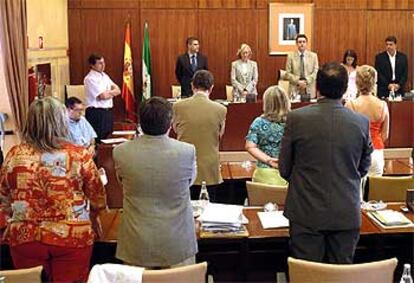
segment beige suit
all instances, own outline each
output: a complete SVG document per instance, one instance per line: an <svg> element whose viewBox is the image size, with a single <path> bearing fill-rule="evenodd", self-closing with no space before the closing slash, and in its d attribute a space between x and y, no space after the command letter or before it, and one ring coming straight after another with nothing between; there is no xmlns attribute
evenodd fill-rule
<svg viewBox="0 0 414 283"><path fill-rule="evenodd" d="M312 98L316 98L316 78L319 67L318 62L318 58L316 53L306 50L304 53L304 64L305 78L307 82L307 92L310 93ZM297 84L300 78L300 56L298 51L294 51L288 55L286 65L286 73L283 78L289 81L289 91L288 89L289 96L296 92Z"/></svg>
<svg viewBox="0 0 414 283"><path fill-rule="evenodd" d="M231 68L231 83L233 87L233 97L240 97L243 91L246 90L249 94L253 94L257 96L258 70L257 64L255 61L249 60L245 63L240 59L233 62Z"/></svg>
<svg viewBox="0 0 414 283"><path fill-rule="evenodd" d="M212 101L203 93L196 93L190 98L178 102L173 105L174 112L173 125L179 140L193 144L196 148L197 162L197 178L194 184L200 185L202 181L206 181L208 185L213 185L221 183L222 179L220 171L219 156L219 144L220 134L224 129L225 120L227 109L222 105Z"/></svg>
<svg viewBox="0 0 414 283"><path fill-rule="evenodd" d="M157 136L144 135L138 139L124 143L114 148L113 155L117 175L122 185L124 194L123 206L124 210L118 234L118 241L116 253L116 257L129 264L150 267L165 267L174 265L194 256L197 252L197 244L191 204L189 187L195 178L195 146L169 138L165 135Z"/></svg>

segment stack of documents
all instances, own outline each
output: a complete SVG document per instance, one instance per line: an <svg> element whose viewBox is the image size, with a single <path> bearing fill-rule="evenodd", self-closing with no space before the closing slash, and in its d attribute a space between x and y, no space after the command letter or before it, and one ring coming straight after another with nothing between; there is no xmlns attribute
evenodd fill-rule
<svg viewBox="0 0 414 283"><path fill-rule="evenodd" d="M400 212L388 209L387 210L383 210L368 212L367 215L382 227L386 229L389 228L397 228L414 227L414 225L412 221L405 216Z"/></svg>
<svg viewBox="0 0 414 283"><path fill-rule="evenodd" d="M283 215L283 211L273 211L269 212L258 212L258 216L262 225L263 229L278 228L289 227L289 220Z"/></svg>
<svg viewBox="0 0 414 283"><path fill-rule="evenodd" d="M128 141L128 139L122 137L120 138L114 138L102 139L101 142L105 144L111 144L122 143Z"/></svg>
<svg viewBox="0 0 414 283"><path fill-rule="evenodd" d="M198 219L201 223L201 230L208 232L218 232L222 233L231 232L237 232L245 229L243 224L247 224L246 219L242 214L243 206L235 205L231 205L212 203L210 203L205 207L203 212Z"/></svg>

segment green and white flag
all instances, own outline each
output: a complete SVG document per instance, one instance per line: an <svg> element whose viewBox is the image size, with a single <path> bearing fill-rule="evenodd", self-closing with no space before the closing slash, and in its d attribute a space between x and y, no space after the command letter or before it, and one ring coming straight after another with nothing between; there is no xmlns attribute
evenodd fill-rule
<svg viewBox="0 0 414 283"><path fill-rule="evenodd" d="M151 92L152 87L151 68L151 63L150 44L148 27L148 23L146 22L145 21L144 30L144 36L142 54L142 61L143 59L142 66L142 100L144 100L149 99L152 95L152 90Z"/></svg>

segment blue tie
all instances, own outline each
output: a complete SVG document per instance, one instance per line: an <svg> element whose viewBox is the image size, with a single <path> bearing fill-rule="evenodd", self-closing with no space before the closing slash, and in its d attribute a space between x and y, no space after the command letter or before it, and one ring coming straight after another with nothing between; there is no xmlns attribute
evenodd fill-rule
<svg viewBox="0 0 414 283"><path fill-rule="evenodd" d="M192 56L191 54L191 67L193 72L195 72L197 68L197 65L195 55L194 53Z"/></svg>

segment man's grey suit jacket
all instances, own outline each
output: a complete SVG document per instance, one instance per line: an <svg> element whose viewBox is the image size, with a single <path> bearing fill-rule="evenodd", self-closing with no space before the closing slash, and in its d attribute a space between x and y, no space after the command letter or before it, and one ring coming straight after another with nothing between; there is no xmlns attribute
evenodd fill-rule
<svg viewBox="0 0 414 283"><path fill-rule="evenodd" d="M319 230L345 230L356 229L360 227L360 180L367 172L370 165L372 148L369 132L369 122L368 118L344 107L340 100L326 99L319 100L317 104L301 108L288 113L287 123L281 145L281 151L279 157L279 169L282 177L289 181L289 185L284 214L291 221L303 226Z"/></svg>
<svg viewBox="0 0 414 283"><path fill-rule="evenodd" d="M118 241L116 257L129 264L144 266L170 266L181 262L197 254L197 246L189 187L194 182L196 169L195 149L193 145L172 139L165 135L157 136L144 135L138 139L124 143L114 148L113 155L117 175L122 185L124 194L123 203L124 210L118 235Z"/></svg>

